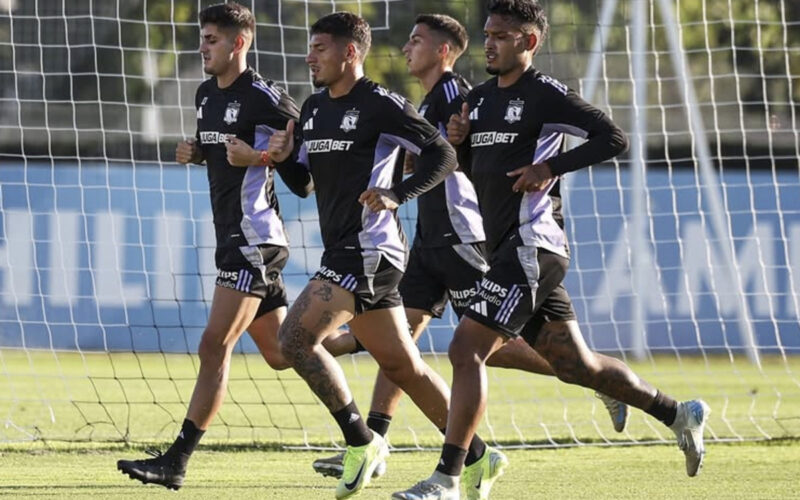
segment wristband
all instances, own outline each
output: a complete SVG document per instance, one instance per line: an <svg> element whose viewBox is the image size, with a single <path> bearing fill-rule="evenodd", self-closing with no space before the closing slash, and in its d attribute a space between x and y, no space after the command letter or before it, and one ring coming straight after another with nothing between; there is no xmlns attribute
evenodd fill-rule
<svg viewBox="0 0 800 500"><path fill-rule="evenodd" d="M270 157L269 151L267 150L261 150L259 154L260 154L260 165L266 166L269 167L273 167L274 163Z"/></svg>

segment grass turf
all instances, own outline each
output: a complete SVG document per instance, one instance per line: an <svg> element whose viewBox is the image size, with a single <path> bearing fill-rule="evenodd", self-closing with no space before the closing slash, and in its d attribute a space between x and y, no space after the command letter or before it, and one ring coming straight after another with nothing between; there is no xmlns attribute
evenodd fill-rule
<svg viewBox="0 0 800 500"><path fill-rule="evenodd" d="M705 467L699 476L690 479L685 475L682 453L674 446L590 447L551 450L508 450L511 463L505 475L496 483L492 497L498 499L553 498L653 498L789 498L797 495L797 479L800 475L800 441L783 441L774 443L713 444L709 446ZM79 498L175 498L300 499L333 498L334 479L317 476L309 466L318 453L261 451L220 452L202 448L193 456L185 486L177 493L152 485L142 485L117 472L115 460L142 455L140 451L4 451L0 455L0 498L42 497ZM360 498L388 498L392 492L404 489L430 473L438 456L432 452L392 453L387 474L367 487Z"/></svg>

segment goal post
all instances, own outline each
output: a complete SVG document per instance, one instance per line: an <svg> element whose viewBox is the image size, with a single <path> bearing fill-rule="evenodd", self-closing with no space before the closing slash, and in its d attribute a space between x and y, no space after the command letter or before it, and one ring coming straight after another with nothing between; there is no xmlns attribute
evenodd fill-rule
<svg viewBox="0 0 800 500"><path fill-rule="evenodd" d="M697 0L542 0L552 26L535 66L570 86L607 113L631 136L632 150L618 159L566 175L562 187L566 228L573 259L565 281L585 337L592 349L628 360L642 377L678 398L703 397L713 409L707 438L720 441L783 438L800 436L800 123L800 7L793 1ZM215 2L203 0L0 0L0 446L35 441L98 444L171 440L183 420L197 373L197 346L207 318L214 285L214 238L205 168L174 163L175 142L195 133L194 92L204 77L198 55L198 10ZM467 26L471 45L456 68L475 84L485 80L482 29L485 18L484 1L370 0L245 0L258 20L250 62L259 72L286 87L299 104L313 91L305 62L309 26L324 13L344 9L363 14L373 27L373 47L366 65L367 75L419 103L424 91L407 75L401 49L418 13L446 10ZM493 368L489 370L490 400L480 433L503 447L538 447L672 442L671 433L643 412L634 411L627 433L615 434L602 405L590 391L527 373ZM204 442L311 447L340 446L340 431L295 372L270 370L246 334L235 350L227 399ZM322 249L314 200L295 198L278 179L277 191L292 246L284 276L292 301L318 267ZM439 444L439 434L405 398L388 435L395 447L425 447ZM432 366L451 380L446 350L457 321L451 310L427 329L418 345ZM368 406L376 367L366 354L339 358L361 410ZM405 230L413 238L416 203L400 208Z"/></svg>

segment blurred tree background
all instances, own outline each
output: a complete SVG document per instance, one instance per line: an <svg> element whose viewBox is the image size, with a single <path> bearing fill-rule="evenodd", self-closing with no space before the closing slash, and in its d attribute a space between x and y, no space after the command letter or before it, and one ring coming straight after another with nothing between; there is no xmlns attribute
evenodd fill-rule
<svg viewBox="0 0 800 500"><path fill-rule="evenodd" d="M24 158L30 160L171 161L176 139L194 133L193 95L203 76L197 49L200 34L196 20L199 9L216 2L207 0L5 0L0 3L0 161ZM710 142L716 145L718 165L728 157L750 156L749 167L797 167L799 148L797 115L800 111L800 2L793 0L671 0ZM592 50L605 0L543 0L551 25L551 34L536 60L536 66L585 94L587 86L587 67L594 54L602 57L595 94L583 96L607 111L629 131L632 89L630 48L632 8L648 8L647 40L648 154L654 165L669 157L674 165L691 165L691 142L685 113L657 0L618 0L611 24L602 27L608 35L600 51ZM373 47L367 63L367 75L418 103L424 90L407 75L401 51L418 12L443 12L458 18L468 29L471 45L456 69L476 83L484 80L482 27L486 17L484 0L396 0L305 2L298 0L242 0L256 13L258 28L250 63L262 74L283 84L300 103L312 90L304 60L308 25L331 10L350 10L366 17L373 28Z"/></svg>

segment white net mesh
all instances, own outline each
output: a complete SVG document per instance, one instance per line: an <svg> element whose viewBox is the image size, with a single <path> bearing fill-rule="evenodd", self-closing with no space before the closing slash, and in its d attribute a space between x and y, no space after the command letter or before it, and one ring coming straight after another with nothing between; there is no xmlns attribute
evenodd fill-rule
<svg viewBox="0 0 800 500"><path fill-rule="evenodd" d="M536 66L573 87L610 114L631 135L632 151L615 162L574 173L565 179L565 211L574 260L566 282L589 346L630 361L642 376L677 398L701 396L712 405L711 438L759 439L797 436L800 431L800 326L800 234L798 105L800 90L800 6L787 0L741 1L572 0L546 3L552 32ZM174 142L194 133L193 93L204 77L197 53L197 12L212 2L182 1L0 1L0 417L0 440L139 441L171 438L183 418L197 371L196 349L212 296L214 238L204 169L173 163ZM250 3L259 23L251 63L263 74L284 84L299 103L312 91L304 60L308 26L322 14L342 8L363 14L376 31L366 73L418 101L422 89L408 78L399 50L417 13L444 10L467 24L473 45L456 67L475 83L483 80L482 46L483 2L369 1L354 2L256 0ZM613 433L602 405L586 390L514 370L491 370L490 406L481 433L505 445L546 446L599 442L634 443L671 438L654 419L636 411L625 435ZM207 438L227 442L330 445L340 439L334 423L294 372L272 372L246 337L235 356L227 402ZM293 249L285 277L293 299L318 265L321 248L314 201L296 199L281 187L279 194ZM438 434L405 399L389 434L396 446L437 443ZM456 321L451 313L433 323L419 345L435 368L450 378L445 351ZM361 409L367 408L375 366L366 356L341 359ZM414 233L415 204L402 208L409 235Z"/></svg>

